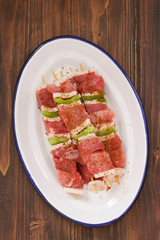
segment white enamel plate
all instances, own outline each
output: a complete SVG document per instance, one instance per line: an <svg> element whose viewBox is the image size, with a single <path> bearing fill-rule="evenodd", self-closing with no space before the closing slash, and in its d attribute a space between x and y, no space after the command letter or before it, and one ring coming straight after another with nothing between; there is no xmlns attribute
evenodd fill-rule
<svg viewBox="0 0 160 240"><path fill-rule="evenodd" d="M122 69L109 54L94 44L85 40L79 38L68 36L70 37L60 37L51 39L40 45L31 55L25 63L19 75L15 91L13 106L13 125L16 144L20 159L30 180L41 195L51 207L67 218L78 223L89 226L99 226L111 223L115 221L125 214L133 204L139 193L144 179L147 162L148 144L147 124L141 102L133 86L125 73ZM56 172L49 150L49 144L45 134L40 112L37 107L35 92L37 87L42 84L42 74L44 74L46 82L52 81L51 73L51 69L58 74L61 68L64 67L64 71L79 68L81 63L85 70L94 66L97 73L103 76L105 83L105 93L109 107L115 112L116 118L116 127L118 133L122 139L126 162L126 174L120 178L120 185L114 183L111 190L98 193L97 195L93 192L88 192L82 197L74 198L74 196L65 192L57 180Z"/></svg>

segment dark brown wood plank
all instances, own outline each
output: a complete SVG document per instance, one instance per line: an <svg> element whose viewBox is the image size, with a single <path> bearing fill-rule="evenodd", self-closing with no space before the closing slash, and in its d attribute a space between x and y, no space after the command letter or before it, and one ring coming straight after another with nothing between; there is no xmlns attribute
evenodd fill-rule
<svg viewBox="0 0 160 240"><path fill-rule="evenodd" d="M140 1L124 0L120 1L116 0L104 0L100 1L92 0L86 0L42 1L0 0L0 90L0 134L2 137L0 148L0 239L76 239L80 240L89 239L118 239L135 240L143 239L147 240L154 239L160 239L160 183L159 179L160 165L160 131L158 126L160 125L160 83L159 78L160 70L159 65L160 47L160 2L157 0L153 1L145 0ZM127 73L141 98L147 118L150 139L148 165L146 180L142 190L136 202L127 214L118 221L108 226L97 228L90 228L78 225L62 217L49 207L33 187L25 173L20 161L15 147L11 122L11 107L15 84L20 70L24 62L31 52L42 42L52 37L60 35L68 35L72 34L92 41L106 50L114 57Z"/></svg>

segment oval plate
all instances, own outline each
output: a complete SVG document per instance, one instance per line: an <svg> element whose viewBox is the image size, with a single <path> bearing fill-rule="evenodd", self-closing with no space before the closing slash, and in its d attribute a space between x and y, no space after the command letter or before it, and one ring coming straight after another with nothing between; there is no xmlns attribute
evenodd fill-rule
<svg viewBox="0 0 160 240"><path fill-rule="evenodd" d="M51 207L65 217L80 224L91 226L100 226L112 223L124 215L132 205L138 196L144 180L147 162L148 148L148 137L146 119L141 102L131 82L124 71L112 57L102 49L96 45L90 42L80 38L69 36L67 37L59 37L51 39L41 44L30 56L24 64L17 81L13 103L13 122L14 134L19 157L30 180L36 189ZM66 65L70 65L74 67L79 67L80 62L85 69L94 66L98 74L103 75L105 82L105 92L107 99L109 105L116 115L116 124L118 132L123 142L126 161L126 173L120 180L120 186L113 184L112 189L103 195L98 195L91 193L88 198L79 196L77 200L70 194L65 193L63 189L57 181L56 172L48 147L44 129L41 119L41 114L37 107L35 93L35 89L42 84L41 77L44 73L45 79L50 80L50 73L52 68L55 72L60 67Z"/></svg>

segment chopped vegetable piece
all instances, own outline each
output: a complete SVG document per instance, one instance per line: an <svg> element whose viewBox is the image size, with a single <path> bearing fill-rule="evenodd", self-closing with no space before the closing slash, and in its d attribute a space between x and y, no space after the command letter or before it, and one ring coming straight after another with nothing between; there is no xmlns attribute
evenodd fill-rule
<svg viewBox="0 0 160 240"><path fill-rule="evenodd" d="M59 137L55 136L53 137L48 139L51 145L55 145L59 143L67 142L67 138L62 136Z"/></svg>
<svg viewBox="0 0 160 240"><path fill-rule="evenodd" d="M43 116L51 118L55 118L59 116L59 112L58 111L56 112L50 112L43 110L42 112Z"/></svg>
<svg viewBox="0 0 160 240"><path fill-rule="evenodd" d="M70 104L76 101L80 100L78 95L74 95L76 96L71 97L73 98L63 99L59 97L55 98L55 103L62 104Z"/></svg>
<svg viewBox="0 0 160 240"><path fill-rule="evenodd" d="M116 132L114 127L110 127L112 128L108 128L102 129L97 131L97 136L102 136L107 135L113 132Z"/></svg>
<svg viewBox="0 0 160 240"><path fill-rule="evenodd" d="M101 102L106 102L106 99L104 98L104 94L99 94L101 95L93 95L85 96L87 95L82 96L84 102L85 101L90 101L97 100Z"/></svg>
<svg viewBox="0 0 160 240"><path fill-rule="evenodd" d="M100 101L98 102L107 102L106 98L100 98L96 100Z"/></svg>
<svg viewBox="0 0 160 240"><path fill-rule="evenodd" d="M77 135L74 137L75 140L81 137L90 133L93 133L94 132L94 128L93 125L89 125L88 127L83 130Z"/></svg>

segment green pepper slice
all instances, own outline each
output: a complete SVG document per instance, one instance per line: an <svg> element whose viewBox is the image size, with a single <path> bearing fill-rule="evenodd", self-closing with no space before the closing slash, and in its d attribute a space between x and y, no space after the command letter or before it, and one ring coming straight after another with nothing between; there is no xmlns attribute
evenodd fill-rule
<svg viewBox="0 0 160 240"><path fill-rule="evenodd" d="M55 145L59 143L67 142L67 138L62 136L57 137L59 136L55 136L53 137L48 139L51 145Z"/></svg>
<svg viewBox="0 0 160 240"><path fill-rule="evenodd" d="M114 127L111 127L106 129L102 129L98 131L97 131L96 135L99 136L104 136L114 132L115 133L116 132Z"/></svg>
<svg viewBox="0 0 160 240"><path fill-rule="evenodd" d="M104 94L100 94L102 95L95 95L87 96L83 96L82 95L83 101L91 101L96 100L100 102L106 102L106 99L104 98Z"/></svg>
<svg viewBox="0 0 160 240"><path fill-rule="evenodd" d="M59 116L59 112L58 111L56 112L50 112L43 110L42 112L43 116L50 118L55 118Z"/></svg>
<svg viewBox="0 0 160 240"><path fill-rule="evenodd" d="M73 138L76 140L81 137L91 133L94 133L95 132L94 129L93 125L89 125L88 127L83 130L77 135Z"/></svg>
<svg viewBox="0 0 160 240"><path fill-rule="evenodd" d="M55 103L60 104L70 104L76 101L80 100L78 95L76 95L72 97L67 99L63 99L59 97L55 98L54 102L55 100Z"/></svg>

